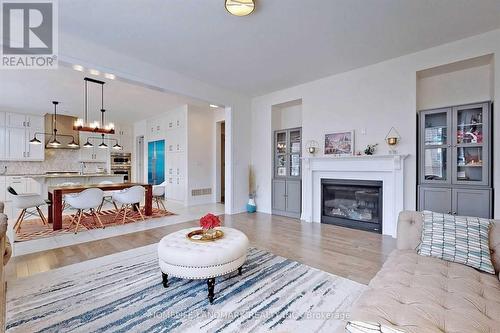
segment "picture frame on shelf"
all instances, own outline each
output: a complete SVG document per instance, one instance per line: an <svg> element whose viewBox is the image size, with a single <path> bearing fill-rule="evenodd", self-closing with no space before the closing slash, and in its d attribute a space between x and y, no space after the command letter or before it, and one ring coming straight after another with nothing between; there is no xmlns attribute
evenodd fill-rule
<svg viewBox="0 0 500 333"><path fill-rule="evenodd" d="M342 156L350 156L354 155L354 129L349 131L345 131L335 132L329 134L325 134L324 153L325 155Z"/></svg>

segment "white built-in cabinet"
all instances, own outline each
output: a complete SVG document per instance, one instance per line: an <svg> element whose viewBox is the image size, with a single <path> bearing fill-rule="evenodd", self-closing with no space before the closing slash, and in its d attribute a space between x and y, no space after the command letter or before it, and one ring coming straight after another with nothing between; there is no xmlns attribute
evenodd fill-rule
<svg viewBox="0 0 500 333"><path fill-rule="evenodd" d="M116 125L115 128L115 134L111 135L110 137L114 139L118 140L118 143L124 148L120 151L130 153L133 151L133 129L131 126L121 125Z"/></svg>
<svg viewBox="0 0 500 333"><path fill-rule="evenodd" d="M45 150L44 144L38 145L33 145L29 143L36 132L44 133L44 118L40 116L4 112L0 112L0 160L19 161L43 161ZM44 135L40 134L36 136L40 141L44 142Z"/></svg>
<svg viewBox="0 0 500 333"><path fill-rule="evenodd" d="M187 130L186 126L187 116L187 109L178 109L153 119L146 120L147 132L146 142L161 140L165 140L166 160L165 172L166 190L166 199L184 202L186 198L187 188L186 182L187 174L187 151L186 147L187 143Z"/></svg>
<svg viewBox="0 0 500 333"><path fill-rule="evenodd" d="M95 133L87 132L80 132L79 135L80 144L79 155L79 162L99 162L106 163L109 159L111 146L115 143L111 144L107 140L104 142L108 145L108 149L99 148L98 145L102 142L97 139L91 139L90 142L94 145L90 149L83 146L87 141L88 137L99 137Z"/></svg>

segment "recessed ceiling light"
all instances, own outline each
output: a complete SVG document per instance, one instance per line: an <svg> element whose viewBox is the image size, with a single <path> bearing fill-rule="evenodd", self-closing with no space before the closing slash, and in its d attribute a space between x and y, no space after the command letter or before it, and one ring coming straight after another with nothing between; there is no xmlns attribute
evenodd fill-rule
<svg viewBox="0 0 500 333"><path fill-rule="evenodd" d="M95 75L96 76L100 75L100 71L99 71L95 69L90 69L89 72L91 75Z"/></svg>
<svg viewBox="0 0 500 333"><path fill-rule="evenodd" d="M225 3L225 7L228 12L233 15L238 16L245 16L250 14L254 11L255 7L255 4L253 0L226 0Z"/></svg>
<svg viewBox="0 0 500 333"><path fill-rule="evenodd" d="M219 106L214 104L213 104L208 105L212 108L219 108Z"/></svg>
<svg viewBox="0 0 500 333"><path fill-rule="evenodd" d="M73 69L77 71L84 71L84 67L80 65L75 64L75 65L72 66Z"/></svg>
<svg viewBox="0 0 500 333"><path fill-rule="evenodd" d="M113 74L109 73L106 73L104 74L105 78L113 80L117 77Z"/></svg>

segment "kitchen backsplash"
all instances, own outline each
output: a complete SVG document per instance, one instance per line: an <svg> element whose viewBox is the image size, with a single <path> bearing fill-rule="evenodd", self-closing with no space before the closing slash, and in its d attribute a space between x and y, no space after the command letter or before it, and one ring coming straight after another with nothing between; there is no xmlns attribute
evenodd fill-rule
<svg viewBox="0 0 500 333"><path fill-rule="evenodd" d="M45 160L41 162L27 161L0 161L0 174L2 174L7 166L6 175L41 174L52 171L80 171L80 162L78 162L79 154L78 150L61 149L59 150L52 149L45 151ZM99 172L98 168L104 168L107 172L107 164L100 162L96 163L86 162L85 165L85 173Z"/></svg>

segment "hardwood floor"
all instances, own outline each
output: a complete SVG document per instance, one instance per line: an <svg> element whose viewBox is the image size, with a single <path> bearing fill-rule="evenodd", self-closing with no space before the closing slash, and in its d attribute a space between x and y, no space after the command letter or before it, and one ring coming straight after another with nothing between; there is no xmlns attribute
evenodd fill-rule
<svg viewBox="0 0 500 333"><path fill-rule="evenodd" d="M396 241L392 237L357 230L316 223L306 223L293 219L260 213L250 214L243 213L223 217L225 226L241 230L248 236L251 246L267 250L273 253L361 283L367 284L380 268L388 255L395 247ZM165 235L178 230L198 225L197 220L184 223L162 227L46 251L34 253L12 258L6 268L6 276L8 281L95 258L147 245L156 243Z"/></svg>

